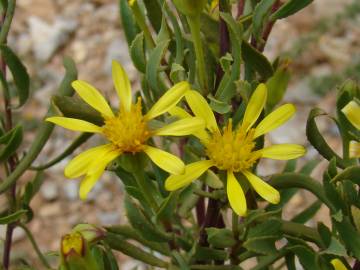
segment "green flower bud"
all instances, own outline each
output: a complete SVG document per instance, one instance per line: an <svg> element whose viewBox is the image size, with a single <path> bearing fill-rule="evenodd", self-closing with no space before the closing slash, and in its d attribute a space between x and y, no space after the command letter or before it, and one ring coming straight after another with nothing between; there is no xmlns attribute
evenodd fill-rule
<svg viewBox="0 0 360 270"><path fill-rule="evenodd" d="M178 10L182 13L187 16L193 17L194 16L199 16L205 7L207 3L207 1L205 0L173 0L173 2Z"/></svg>
<svg viewBox="0 0 360 270"><path fill-rule="evenodd" d="M102 229L91 224L78 224L73 228L72 232L76 232L80 233L85 240L89 243L95 242L102 239L105 235L105 231Z"/></svg>

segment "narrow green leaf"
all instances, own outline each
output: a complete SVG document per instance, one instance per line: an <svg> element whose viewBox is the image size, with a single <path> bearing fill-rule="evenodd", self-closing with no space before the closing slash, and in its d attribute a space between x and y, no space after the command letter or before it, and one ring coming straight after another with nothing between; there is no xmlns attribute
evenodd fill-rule
<svg viewBox="0 0 360 270"><path fill-rule="evenodd" d="M350 221L346 218L344 218L342 222L340 222L334 221L333 223L338 232L341 239L344 243L348 250L358 259L360 259L360 235L358 231L351 225Z"/></svg>
<svg viewBox="0 0 360 270"><path fill-rule="evenodd" d="M154 48L150 54L148 62L146 68L146 78L151 88L159 97L165 90L163 86L159 84L158 78L159 74L161 61L169 45L170 40L168 40L160 43Z"/></svg>
<svg viewBox="0 0 360 270"><path fill-rule="evenodd" d="M301 212L292 219L293 222L301 223L303 224L313 218L313 217L318 211L321 207L322 206L322 202L318 200L313 203L307 208Z"/></svg>
<svg viewBox="0 0 360 270"><path fill-rule="evenodd" d="M0 217L0 224L8 224L13 223L19 220L23 215L27 213L27 210L21 209L23 210L19 210L16 212L3 217Z"/></svg>
<svg viewBox="0 0 360 270"><path fill-rule="evenodd" d="M17 91L17 94L19 99L19 103L17 107L17 108L22 106L25 103L29 96L30 79L25 66L24 66L20 60L16 55L10 48L5 45L0 45L0 49L2 57L3 57L5 62L9 68L12 74Z"/></svg>
<svg viewBox="0 0 360 270"><path fill-rule="evenodd" d="M275 72L272 77L268 79L266 83L268 90L268 97L266 106L269 111L270 111L282 100L287 88L290 78L290 72L288 69L288 61L284 61L278 68Z"/></svg>
<svg viewBox="0 0 360 270"><path fill-rule="evenodd" d="M142 2L144 2L146 9L147 13L147 17L148 17L151 24L154 28L156 32L159 32L161 28L163 18L162 9L158 1L150 0L145 0Z"/></svg>
<svg viewBox="0 0 360 270"><path fill-rule="evenodd" d="M309 141L320 154L325 158L330 161L333 157L334 159L335 157L337 166L341 167L346 169L347 165L344 160L335 153L327 143L318 128L315 119L320 116L324 116L328 115L325 112L318 108L313 108L315 109L312 109L308 117L306 129L306 134Z"/></svg>
<svg viewBox="0 0 360 270"><path fill-rule="evenodd" d="M149 253L144 251L138 247L126 241L121 237L118 236L111 233L108 233L105 240L108 245L113 249L121 252L125 254L126 255L150 265L155 266L162 268L167 268L168 264L160 259Z"/></svg>
<svg viewBox="0 0 360 270"><path fill-rule="evenodd" d="M300 0L302 1L296 0L288 0L285 4L280 7L271 17L271 20L276 20L280 19L285 18L296 13L307 6L313 2L313 0Z"/></svg>
<svg viewBox="0 0 360 270"><path fill-rule="evenodd" d="M242 34L242 25L237 23L235 19L229 14L225 13L221 13L222 19L226 22L228 29L230 37L232 48L232 56L234 60L231 71L231 75L225 83L224 87L222 88L219 87L215 95L215 98L222 102L226 102L230 101L232 97L236 94L236 86L235 82L240 79L240 71L241 67L242 55L244 58L244 53L242 53L242 48L243 50L242 44L244 43L241 38Z"/></svg>
<svg viewBox="0 0 360 270"><path fill-rule="evenodd" d="M92 123L98 125L102 126L104 124L104 120L100 113L98 112L80 98L74 97L62 96L56 95L52 97L52 102L56 109L65 117L73 118L78 119L84 120Z"/></svg>
<svg viewBox="0 0 360 270"><path fill-rule="evenodd" d="M270 12L272 7L276 0L263 0L258 3L255 8L253 14L252 22L253 24L253 31L254 35L258 41L261 41L261 39L263 28L264 23Z"/></svg>
<svg viewBox="0 0 360 270"><path fill-rule="evenodd" d="M165 242L170 240L171 236L160 230L160 228L155 227L144 215L141 211L139 207L132 200L129 196L126 196L125 201L125 207L128 219L130 223L146 240L158 242Z"/></svg>
<svg viewBox="0 0 360 270"><path fill-rule="evenodd" d="M145 73L146 71L146 60L144 48L144 36L143 32L141 32L134 38L130 46L130 56L132 60L134 65L140 72Z"/></svg>
<svg viewBox="0 0 360 270"><path fill-rule="evenodd" d="M249 67L259 73L263 80L267 80L272 76L274 72L272 66L266 57L254 48L247 42L243 40L242 45L242 56L244 60L245 63L249 65Z"/></svg>
<svg viewBox="0 0 360 270"><path fill-rule="evenodd" d="M213 249L213 248L197 246L196 249L195 253L193 257L194 259L202 261L207 261L218 260L223 261L227 259L228 258L228 254L226 251L217 249Z"/></svg>
<svg viewBox="0 0 360 270"><path fill-rule="evenodd" d="M119 0L121 24L124 30L125 35L128 45L132 44L133 41L136 36L139 32L138 28L133 17L133 15L131 10L128 4L128 0Z"/></svg>
<svg viewBox="0 0 360 270"><path fill-rule="evenodd" d="M175 192L171 192L168 196L161 204L157 213L157 219L159 220L163 220L163 219L167 220L171 220L171 219L175 212L177 204L179 193L179 191L173 191Z"/></svg>
<svg viewBox="0 0 360 270"><path fill-rule="evenodd" d="M214 228L206 228L207 235L208 237L208 241L213 247L218 248L223 248L230 247L235 245L236 241L234 238L233 232L231 230L223 228L224 229Z"/></svg>
<svg viewBox="0 0 360 270"><path fill-rule="evenodd" d="M1 137L0 138L0 144L5 144L5 146L4 147L0 147L0 161L2 162L6 161L9 157L15 153L17 149L21 144L23 137L23 133L22 128L21 126L17 126Z"/></svg>

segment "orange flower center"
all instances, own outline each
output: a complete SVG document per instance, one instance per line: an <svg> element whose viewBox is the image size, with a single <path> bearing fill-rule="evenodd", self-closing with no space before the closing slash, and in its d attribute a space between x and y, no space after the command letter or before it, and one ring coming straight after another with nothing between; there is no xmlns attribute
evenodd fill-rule
<svg viewBox="0 0 360 270"><path fill-rule="evenodd" d="M229 170L235 172L239 172L251 168L254 164L261 156L259 152L255 150L254 134L255 130L253 129L246 131L245 127L241 126L235 131L232 130L232 121L230 120L228 124L224 129L222 134L218 132L213 133L209 142L206 146L206 151L207 155L220 170Z"/></svg>
<svg viewBox="0 0 360 270"><path fill-rule="evenodd" d="M129 152L134 153L143 151L144 143L150 138L151 134L149 130L147 122L144 118L142 113L141 98L139 98L137 103L132 105L130 111L126 111L122 109L117 116L110 118L106 119L103 127L103 133L108 140L114 145L122 152Z"/></svg>

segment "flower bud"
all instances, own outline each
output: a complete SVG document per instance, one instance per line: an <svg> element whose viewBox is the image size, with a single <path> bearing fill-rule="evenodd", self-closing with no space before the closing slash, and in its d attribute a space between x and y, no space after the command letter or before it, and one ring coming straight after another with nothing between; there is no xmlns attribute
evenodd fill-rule
<svg viewBox="0 0 360 270"><path fill-rule="evenodd" d="M62 237L61 244L61 252L62 254L65 258L69 256L83 256L85 251L85 244L83 236L78 232L73 232L71 233L66 235Z"/></svg>
<svg viewBox="0 0 360 270"><path fill-rule="evenodd" d="M191 17L195 16L199 16L205 7L207 2L206 0L173 0L173 2L178 10L182 13L187 16L191 16Z"/></svg>
<svg viewBox="0 0 360 270"><path fill-rule="evenodd" d="M89 243L95 242L102 239L105 235L105 231L102 229L91 224L79 224L75 226L72 231L80 233L85 240Z"/></svg>

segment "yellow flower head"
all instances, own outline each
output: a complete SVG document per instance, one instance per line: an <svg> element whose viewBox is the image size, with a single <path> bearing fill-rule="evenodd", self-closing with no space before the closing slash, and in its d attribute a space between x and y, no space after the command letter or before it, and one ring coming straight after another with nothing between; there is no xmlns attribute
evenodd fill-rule
<svg viewBox="0 0 360 270"><path fill-rule="evenodd" d="M211 167L215 166L219 169L227 172L227 193L230 205L237 214L241 216L245 216L247 209L245 195L234 173L240 173L245 176L255 191L263 198L269 202L275 204L279 202L280 198L279 192L251 172L253 165L261 158L268 158L282 160L295 159L305 154L305 147L293 144L286 144L276 145L257 150L255 148L255 140L259 137L278 127L288 120L295 112L295 107L291 104L286 104L281 106L267 116L255 127L253 127L261 113L265 105L267 97L267 89L264 84L260 84L254 92L250 99L244 115L243 121L238 127L234 128L231 119L221 132L218 126L214 115L206 100L197 91L190 91L185 94L186 99L191 109L195 115L204 119L206 123L206 130L197 131L193 134L197 136L205 147L208 160L203 160L187 165L184 175L172 175L166 180L165 185L166 189L171 191L178 189L187 185L199 177ZM170 113L184 119L191 117L191 115L177 107L170 110Z"/></svg>
<svg viewBox="0 0 360 270"><path fill-rule="evenodd" d="M360 130L360 106L357 102L353 101L350 101L342 110L342 111L353 126L359 130ZM360 158L360 142L355 141L351 141L349 147L349 156L352 158Z"/></svg>
<svg viewBox="0 0 360 270"><path fill-rule="evenodd" d="M333 259L331 262L331 263L333 266L335 270L347 270L347 267L343 264L341 260L337 259Z"/></svg>
<svg viewBox="0 0 360 270"><path fill-rule="evenodd" d="M187 82L181 82L175 85L162 96L146 114L142 114L141 98L138 99L136 104L132 103L132 98L130 81L121 65L117 62L113 60L112 69L112 76L116 90L121 102L119 112L114 113L102 95L94 87L83 81L77 80L72 83L73 88L81 98L101 114L104 120L104 125L101 127L83 120L63 117L50 117L45 120L68 129L78 131L96 133L103 135L110 143L87 150L76 157L65 167L65 176L69 178L76 178L85 175L84 179L81 183L79 192L80 198L85 199L87 195L103 172L108 164L119 156L124 153L133 153L142 152L146 153L153 162L166 171L176 175L183 173L185 166L183 162L177 157L169 153L154 147L147 145L147 140L153 136L182 136L191 134L197 130L203 128L205 124L203 119L199 117L194 117L180 120L169 124L157 129L152 129L149 125L149 121L173 108L191 87Z"/></svg>

